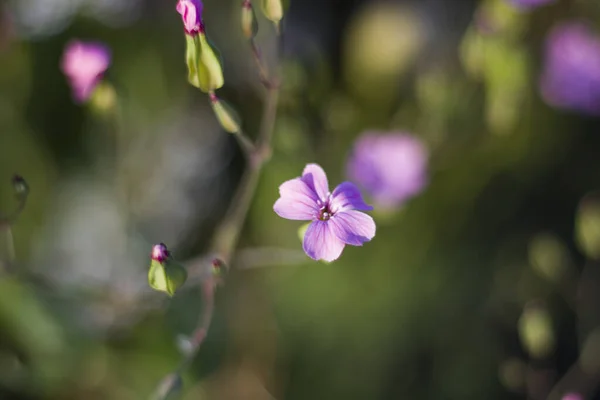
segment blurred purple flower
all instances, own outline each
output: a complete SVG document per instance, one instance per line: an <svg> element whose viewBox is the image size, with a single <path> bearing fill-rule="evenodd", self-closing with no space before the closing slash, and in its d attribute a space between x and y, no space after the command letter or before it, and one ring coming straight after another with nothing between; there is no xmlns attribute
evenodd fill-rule
<svg viewBox="0 0 600 400"><path fill-rule="evenodd" d="M556 0L508 0L508 2L512 4L514 6L520 9L531 9L537 7L554 2Z"/></svg>
<svg viewBox="0 0 600 400"><path fill-rule="evenodd" d="M546 42L544 69L540 80L541 94L544 100L550 105L558 108L575 110L592 115L600 115L600 37L584 24L576 22L570 22L555 27L548 36Z"/></svg>
<svg viewBox="0 0 600 400"><path fill-rule="evenodd" d="M201 0L179 0L179 1L176 7L176 11L181 14L185 29L188 34L192 35L197 34L203 30L202 24L202 20L203 4Z"/></svg>
<svg viewBox="0 0 600 400"><path fill-rule="evenodd" d="M377 205L387 208L394 208L400 206L403 202L421 192L428 182L427 172L428 158L428 152L424 144L416 137L403 133L381 133L372 131L364 134L357 139L347 164L347 174L371 195Z"/></svg>
<svg viewBox="0 0 600 400"><path fill-rule="evenodd" d="M327 176L321 167L316 164L310 164L305 167L302 176L285 182L279 188L280 197L274 205L274 211L283 218L294 220L308 220L312 221L306 231L303 242L303 248L307 255L316 260L322 259L329 262L335 260L340 256L345 245L361 246L375 236L376 228L374 220L369 216L359 211L368 211L374 208L365 203L357 187L350 182L345 182L337 186L333 192L329 192Z"/></svg>
<svg viewBox="0 0 600 400"><path fill-rule="evenodd" d="M566 393L562 398L562 400L583 400L583 398L580 394L576 393Z"/></svg>
<svg viewBox="0 0 600 400"><path fill-rule="evenodd" d="M72 89L74 98L78 102L83 102L88 99L101 79L103 74L110 65L111 57L110 51L108 47L101 43L95 42L84 42L76 40L67 44L64 51L61 63L61 69L68 79Z"/></svg>

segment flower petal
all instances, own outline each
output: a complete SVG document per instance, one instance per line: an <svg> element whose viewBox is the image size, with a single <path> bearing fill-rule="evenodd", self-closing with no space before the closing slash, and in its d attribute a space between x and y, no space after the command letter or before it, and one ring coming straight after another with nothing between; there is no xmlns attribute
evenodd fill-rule
<svg viewBox="0 0 600 400"><path fill-rule="evenodd" d="M318 214L319 210L317 203L318 198L316 194L302 179L297 178L285 182L279 187L280 197L274 205L274 211L280 216L287 219L296 220L311 220Z"/></svg>
<svg viewBox="0 0 600 400"><path fill-rule="evenodd" d="M306 182L311 189L318 195L320 200L324 202L326 201L329 194L329 189L327 177L323 169L319 165L315 164L308 164L305 168L302 175L302 180Z"/></svg>
<svg viewBox="0 0 600 400"><path fill-rule="evenodd" d="M303 244L303 248L308 256L316 260L322 259L328 262L334 261L340 256L345 244L337 237L328 221L314 221L309 226L305 234Z"/></svg>
<svg viewBox="0 0 600 400"><path fill-rule="evenodd" d="M371 216L361 212L352 210L345 211L336 213L329 221L332 225L333 231L340 240L349 245L360 246L364 243L371 240L375 236L376 230L375 223Z"/></svg>
<svg viewBox="0 0 600 400"><path fill-rule="evenodd" d="M299 202L289 198L284 198L282 197L277 200L274 205L273 209L280 217L291 220L301 220L305 221L314 219L315 214L318 210L316 212L314 207L312 207L305 203Z"/></svg>
<svg viewBox="0 0 600 400"><path fill-rule="evenodd" d="M350 182L346 181L337 186L332 195L331 206L335 213L346 210L355 210L368 211L373 210L373 207L365 203L357 186Z"/></svg>

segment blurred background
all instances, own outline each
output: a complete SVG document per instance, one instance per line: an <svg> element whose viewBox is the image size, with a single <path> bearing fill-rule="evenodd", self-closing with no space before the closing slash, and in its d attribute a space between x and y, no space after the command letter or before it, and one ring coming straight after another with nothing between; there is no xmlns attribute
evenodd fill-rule
<svg viewBox="0 0 600 400"><path fill-rule="evenodd" d="M183 399L560 399L568 393L579 393L573 399L600 399L600 211L600 64L600 3L594 0L521 1L517 0L292 0L283 25L280 72L283 78L271 161L266 165L241 236L238 257L217 296L214 323L200 352L184 377ZM246 164L235 140L221 129L205 95L187 83L184 33L173 0L11 0L0 3L0 208L4 215L17 207L10 178L17 172L31 187L27 205L11 228L0 231L0 256L4 266L0 282L0 399L145 399L181 358L181 335L190 335L202 306L198 288L191 284L171 298L148 289L147 277L151 244L164 241L181 262L203 254L228 206ZM327 171L331 186L348 179L347 164L355 142L364 132L401 133L417 138L427 149L426 184L410 196L371 213L377 222L376 239L362 247L347 247L339 260L328 265L305 257L297 231L303 223L281 219L272 210L281 182L298 176L307 162L317 162ZM205 0L204 19L207 33L223 55L226 84L218 93L239 111L249 136L256 137L265 96L240 27L241 1ZM65 45L72 39L102 41L112 50L112 63L104 77L116 94L83 106L74 102L60 64ZM271 68L275 68L277 45L272 24L259 13L258 41ZM575 44L551 37L564 23L587 26ZM382 158L384 168L394 168L394 154Z"/></svg>

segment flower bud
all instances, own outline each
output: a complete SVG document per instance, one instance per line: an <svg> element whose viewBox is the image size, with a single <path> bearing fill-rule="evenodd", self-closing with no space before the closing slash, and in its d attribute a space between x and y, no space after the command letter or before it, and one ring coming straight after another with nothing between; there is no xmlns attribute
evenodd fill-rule
<svg viewBox="0 0 600 400"><path fill-rule="evenodd" d="M193 36L196 35L203 30L202 24L202 20L203 4L201 0L179 0L175 10L181 15L184 26L186 33Z"/></svg>
<svg viewBox="0 0 600 400"><path fill-rule="evenodd" d="M283 7L282 0L262 0L262 8L263 12L267 19L271 20L277 24L283 17Z"/></svg>
<svg viewBox="0 0 600 400"><path fill-rule="evenodd" d="M250 0L244 0L242 5L241 22L242 30L244 35L247 39L251 39L255 37L257 33L258 29L258 25L254 11Z"/></svg>
<svg viewBox="0 0 600 400"><path fill-rule="evenodd" d="M29 187L24 178L18 175L14 175L12 179L12 183L13 189L18 197L25 197L28 195L29 191Z"/></svg>
<svg viewBox="0 0 600 400"><path fill-rule="evenodd" d="M211 263L212 271L213 276L221 276L223 273L223 269L227 268L226 264L220 259L216 258L214 259L213 259Z"/></svg>
<svg viewBox="0 0 600 400"><path fill-rule="evenodd" d="M220 99L212 92L210 96L211 105L216 116L220 124L224 130L230 133L236 133L240 132L240 126L241 124L240 119L237 113L229 104L224 101Z"/></svg>
<svg viewBox="0 0 600 400"><path fill-rule="evenodd" d="M170 254L165 244L161 243L153 246L151 254L151 263L148 275L148 283L153 289L167 293L169 296L173 296L176 290L184 284L187 278L187 272L183 266L172 261Z"/></svg>
<svg viewBox="0 0 600 400"><path fill-rule="evenodd" d="M220 58L204 33L193 36L186 34L187 47L186 56L186 60L188 67L188 81L194 86L206 93L213 91L222 87L224 83L223 73Z"/></svg>
<svg viewBox="0 0 600 400"><path fill-rule="evenodd" d="M151 259L157 261L161 263L165 261L169 258L170 254L168 250L166 245L164 243L160 243L158 244L153 246L151 254Z"/></svg>

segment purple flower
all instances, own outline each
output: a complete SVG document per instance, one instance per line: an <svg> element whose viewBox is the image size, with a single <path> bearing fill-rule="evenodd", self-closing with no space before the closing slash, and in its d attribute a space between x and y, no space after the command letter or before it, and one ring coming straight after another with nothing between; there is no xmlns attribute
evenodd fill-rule
<svg viewBox="0 0 600 400"><path fill-rule="evenodd" d="M548 36L546 41L544 69L540 81L540 93L547 104L558 108L574 110L593 115L600 115L600 37L594 34L589 27L576 21L559 25L552 30Z"/></svg>
<svg viewBox="0 0 600 400"><path fill-rule="evenodd" d="M372 131L364 134L356 140L351 156L348 160L347 167L348 176L355 181L372 196L377 205L387 208L399 207L403 202L421 192L428 182L427 172L428 152L423 143L415 137L404 133L390 133L386 134Z"/></svg>
<svg viewBox="0 0 600 400"><path fill-rule="evenodd" d="M556 0L508 0L512 5L520 9L530 9L554 2Z"/></svg>
<svg viewBox="0 0 600 400"><path fill-rule="evenodd" d="M332 194L329 190L327 177L321 166L314 164L310 164L305 167L302 176L285 182L279 188L280 198L274 203L274 211L281 217L292 220L308 220L312 221L306 231L303 242L303 248L307 255L316 260L322 259L329 262L337 259L341 254L345 244L359 246L375 237L376 228L373 218L359 211L368 211L374 209L365 203L357 187L350 182L345 182L337 186Z"/></svg>
<svg viewBox="0 0 600 400"><path fill-rule="evenodd" d="M153 246L151 254L151 258L156 261L161 262L161 263L168 259L170 255L166 245L162 243L160 243Z"/></svg>
<svg viewBox="0 0 600 400"><path fill-rule="evenodd" d="M94 42L71 41L65 48L61 63L61 68L63 72L67 77L72 88L74 98L78 102L83 102L88 99L101 79L103 74L109 66L111 57L109 48L103 44Z"/></svg>
<svg viewBox="0 0 600 400"><path fill-rule="evenodd" d="M185 29L188 34L193 35L203 31L202 20L203 4L201 0L179 0L179 1L176 7L176 11L181 14Z"/></svg>

